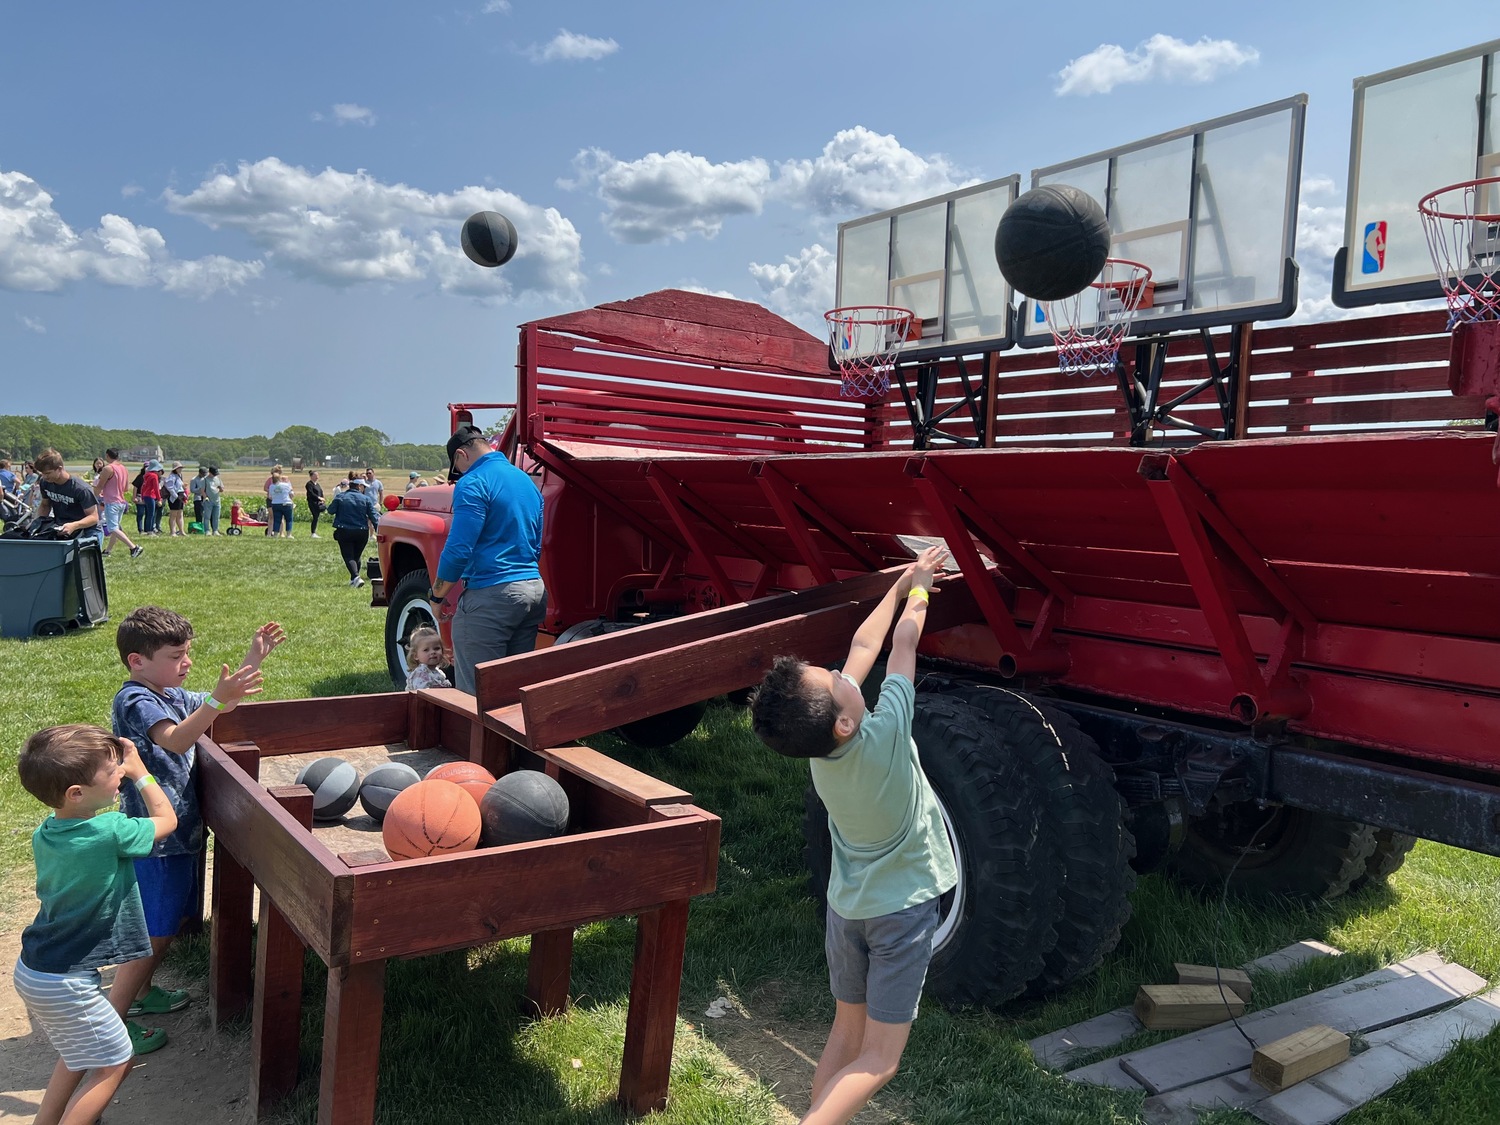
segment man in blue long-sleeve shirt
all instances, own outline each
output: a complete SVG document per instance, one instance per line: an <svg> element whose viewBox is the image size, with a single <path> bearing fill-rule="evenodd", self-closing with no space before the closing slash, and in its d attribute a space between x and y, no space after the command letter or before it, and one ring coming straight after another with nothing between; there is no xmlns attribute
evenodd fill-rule
<svg viewBox="0 0 1500 1125"><path fill-rule="evenodd" d="M475 664L532 650L546 611L547 594L538 568L542 528L542 497L530 477L489 446L480 429L464 425L449 439L450 477L459 476L454 492L452 521L430 596L435 608L460 578L466 583L451 624L456 686L471 694L475 692Z"/></svg>

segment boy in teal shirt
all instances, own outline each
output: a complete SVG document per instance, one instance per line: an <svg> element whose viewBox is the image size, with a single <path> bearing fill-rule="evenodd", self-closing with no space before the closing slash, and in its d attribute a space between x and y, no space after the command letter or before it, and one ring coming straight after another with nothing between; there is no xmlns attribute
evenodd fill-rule
<svg viewBox="0 0 1500 1125"><path fill-rule="evenodd" d="M934 546L908 568L856 632L842 671L835 673L786 656L778 658L755 693L751 706L753 731L773 749L786 756L809 758L813 783L828 811L833 857L828 890L827 952L836 1018L814 1076L806 1125L845 1123L896 1073L917 1010L937 928L939 898L957 884L956 863L936 799L921 766L912 736L916 650L925 621L933 577L945 550ZM877 708L866 713L861 687L900 608Z"/></svg>
<svg viewBox="0 0 1500 1125"><path fill-rule="evenodd" d="M157 1030L132 1037L119 1013L101 992L99 968L149 957L151 950L133 860L149 854L156 841L172 832L178 822L168 799L145 767L131 742L88 725L50 727L32 736L19 756L18 771L24 788L54 810L32 835L40 909L34 922L24 930L12 980L35 1025L41 1028L60 1055L35 1119L35 1125L86 1125L97 1120L129 1072L133 1055L165 1044L165 1034ZM122 779L130 779L148 811L145 818L131 818L107 809L116 802Z"/></svg>

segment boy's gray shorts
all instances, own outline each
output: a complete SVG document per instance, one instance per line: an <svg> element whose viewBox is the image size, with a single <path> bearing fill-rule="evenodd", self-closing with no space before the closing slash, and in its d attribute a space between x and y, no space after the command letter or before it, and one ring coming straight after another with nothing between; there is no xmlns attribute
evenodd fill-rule
<svg viewBox="0 0 1500 1125"><path fill-rule="evenodd" d="M830 907L827 912L826 947L831 990L836 1000L846 1003L867 1005L867 1016L879 1022L896 1024L912 1022L917 1016L920 998L932 952L932 943L939 919L937 898L900 911L866 920L843 919Z"/></svg>

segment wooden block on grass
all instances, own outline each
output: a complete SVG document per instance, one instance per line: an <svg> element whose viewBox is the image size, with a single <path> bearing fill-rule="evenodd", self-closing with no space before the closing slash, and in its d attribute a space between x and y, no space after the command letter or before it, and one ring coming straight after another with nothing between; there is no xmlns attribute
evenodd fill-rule
<svg viewBox="0 0 1500 1125"><path fill-rule="evenodd" d="M1174 963L1177 978L1176 983L1180 985L1200 985L1213 986L1219 982L1233 991L1242 999L1248 1003L1252 993L1252 984L1248 974L1242 970L1229 968L1217 969L1213 966Z"/></svg>
<svg viewBox="0 0 1500 1125"><path fill-rule="evenodd" d="M1147 1030L1192 1029L1204 1028L1243 1014L1246 1002L1227 986L1222 989L1211 985L1141 985L1134 1006L1135 1015Z"/></svg>
<svg viewBox="0 0 1500 1125"><path fill-rule="evenodd" d="M1251 1077L1274 1094L1348 1059L1350 1055L1350 1041L1348 1036L1325 1025L1315 1025L1256 1049L1252 1057Z"/></svg>

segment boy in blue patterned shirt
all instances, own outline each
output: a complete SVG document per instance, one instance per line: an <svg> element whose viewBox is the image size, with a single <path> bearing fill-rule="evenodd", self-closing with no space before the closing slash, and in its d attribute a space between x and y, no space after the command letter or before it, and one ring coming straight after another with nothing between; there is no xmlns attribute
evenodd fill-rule
<svg viewBox="0 0 1500 1125"><path fill-rule="evenodd" d="M186 990L166 990L152 983L153 973L198 899L199 854L203 847L203 826L195 780L195 745L219 713L233 709L243 698L261 691L260 663L286 638L283 629L273 621L258 629L241 666L233 672L224 664L216 688L210 693L186 691L183 686L192 664L190 653L194 632L187 619L172 611L150 605L134 610L120 622L116 649L131 674L113 700L112 723L115 734L132 740L170 800L178 821L175 831L157 843L150 856L135 862L151 943L151 956L118 969L112 997L130 999L127 1014L159 1014L178 1010L188 1003ZM122 796L122 809L128 817L145 815L140 799L128 790Z"/></svg>
<svg viewBox="0 0 1500 1125"><path fill-rule="evenodd" d="M32 838L39 910L35 921L24 930L12 980L34 1023L60 1053L35 1119L35 1125L91 1125L109 1103L129 1072L133 1056L166 1044L164 1031L129 1033L119 1013L101 993L99 967L149 957L151 949L133 864L177 826L171 805L130 742L89 725L51 727L31 736L18 758L18 773L25 789L55 811L36 830ZM110 809L125 778L146 811L145 818L128 818Z"/></svg>

